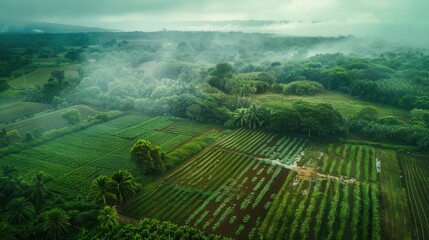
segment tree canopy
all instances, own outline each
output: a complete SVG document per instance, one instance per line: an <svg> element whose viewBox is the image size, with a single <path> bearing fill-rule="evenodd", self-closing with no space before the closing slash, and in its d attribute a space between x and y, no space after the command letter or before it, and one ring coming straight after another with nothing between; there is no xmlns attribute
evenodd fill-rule
<svg viewBox="0 0 429 240"><path fill-rule="evenodd" d="M136 142L133 146L130 151L131 159L137 163L141 168L144 174L148 174L150 175L163 173L165 169L164 163L166 154L162 150L159 146L154 146L147 140L141 139Z"/></svg>
<svg viewBox="0 0 429 240"><path fill-rule="evenodd" d="M69 124L75 124L79 122L81 118L81 116L80 112L76 109L72 108L74 109L70 109L63 113L62 116Z"/></svg>
<svg viewBox="0 0 429 240"><path fill-rule="evenodd" d="M284 94L299 95L314 95L323 91L323 85L317 82L311 81L307 81L303 80L305 81L295 81L288 84L284 86L283 91Z"/></svg>

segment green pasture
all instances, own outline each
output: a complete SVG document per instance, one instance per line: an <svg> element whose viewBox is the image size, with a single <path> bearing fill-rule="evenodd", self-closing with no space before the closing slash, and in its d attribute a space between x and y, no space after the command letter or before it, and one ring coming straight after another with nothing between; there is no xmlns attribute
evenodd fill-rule
<svg viewBox="0 0 429 240"><path fill-rule="evenodd" d="M43 67L37 68L31 72L21 76L9 81L9 85L13 88L18 88L22 89L29 88L33 88L38 85L42 86L48 81L51 76L52 72L57 70L61 71L62 69L65 73L65 77L78 77L78 69L79 65L68 65L61 67Z"/></svg>
<svg viewBox="0 0 429 240"><path fill-rule="evenodd" d="M411 119L409 112L405 110L386 105L375 103L366 102L345 94L333 92L326 92L312 96L304 96L288 95L272 93L260 94L255 96L257 102L266 104L266 105L275 107L276 106L293 103L294 101L301 100L314 104L323 103L328 103L332 104L334 108L338 110L344 117L346 117L355 113L364 107L371 106L377 107L379 111L379 117L390 116L394 116L404 121L407 121Z"/></svg>
<svg viewBox="0 0 429 240"><path fill-rule="evenodd" d="M14 130L18 130L23 137L26 132L30 132L40 127L44 132L49 130L63 127L69 125L66 121L62 116L63 113L70 109L76 109L80 112L81 116L81 120L85 120L91 115L98 113L99 112L87 106L83 105L74 106L49 112L36 115L36 116L13 122L3 126L7 131Z"/></svg>
<svg viewBox="0 0 429 240"><path fill-rule="evenodd" d="M32 115L45 111L52 108L52 106L47 104L28 102L17 102L13 103L1 105L0 106L0 124L2 125L6 123L10 124L10 123L27 118Z"/></svg>

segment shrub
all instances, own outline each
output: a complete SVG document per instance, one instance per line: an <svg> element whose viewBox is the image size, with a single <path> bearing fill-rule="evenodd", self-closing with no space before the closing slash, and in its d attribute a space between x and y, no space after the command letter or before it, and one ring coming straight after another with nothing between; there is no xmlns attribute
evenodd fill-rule
<svg viewBox="0 0 429 240"><path fill-rule="evenodd" d="M131 158L133 160L140 166L145 174L156 174L163 173L165 169L164 163L165 157L165 152L161 150L160 146L154 146L147 140L141 139L136 142L130 150Z"/></svg>
<svg viewBox="0 0 429 240"><path fill-rule="evenodd" d="M69 110L63 113L62 116L69 124L75 124L79 122L81 117L80 112L76 109L69 109Z"/></svg>
<svg viewBox="0 0 429 240"><path fill-rule="evenodd" d="M284 94L303 95L314 95L323 91L323 87L320 83L312 81L302 80L304 81L298 81L292 82L283 87L283 92Z"/></svg>
<svg viewBox="0 0 429 240"><path fill-rule="evenodd" d="M28 141L34 140L32 139L34 138L32 133L31 132L27 132L25 136L25 140Z"/></svg>

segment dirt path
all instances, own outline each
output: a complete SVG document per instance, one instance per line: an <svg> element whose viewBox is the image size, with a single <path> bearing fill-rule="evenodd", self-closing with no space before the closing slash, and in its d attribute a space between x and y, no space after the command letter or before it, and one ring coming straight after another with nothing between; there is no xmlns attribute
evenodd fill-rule
<svg viewBox="0 0 429 240"><path fill-rule="evenodd" d="M272 161L273 164L278 165L296 172L299 174L298 178L302 180L316 179L321 180L332 179L330 180L338 181L344 183L356 183L356 180L354 179L347 178L343 176L333 176L328 174L324 174L317 171L315 168L311 167L300 167L296 165L287 165L282 163L278 160L276 160Z"/></svg>
<svg viewBox="0 0 429 240"><path fill-rule="evenodd" d="M329 179L330 179L334 181L338 181L344 183L356 183L356 179L350 179L343 176L339 177L321 173L316 171L314 168L310 167L300 167L296 166L296 167L289 168L293 171L298 172L299 176L299 179L306 180L311 179L309 178L322 180Z"/></svg>
<svg viewBox="0 0 429 240"><path fill-rule="evenodd" d="M138 225L140 220L140 219L126 215L119 213L119 222L122 224L127 224Z"/></svg>

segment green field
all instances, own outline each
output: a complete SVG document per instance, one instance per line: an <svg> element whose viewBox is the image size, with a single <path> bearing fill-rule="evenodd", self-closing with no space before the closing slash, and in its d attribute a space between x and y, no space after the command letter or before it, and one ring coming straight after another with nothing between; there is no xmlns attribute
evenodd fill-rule
<svg viewBox="0 0 429 240"><path fill-rule="evenodd" d="M427 159L410 155L398 155L394 150L385 150L365 145L311 142L304 138L240 129L222 138L159 179L142 176L136 166L129 158L129 149L137 139L145 138L169 152L210 130L209 126L167 117L152 118L141 115L127 115L111 121L91 127L2 158L2 164L14 164L22 174L35 170L42 170L53 176L55 181L55 190L67 197L86 196L91 182L98 175L109 174L118 169L128 169L145 184L139 196L122 208L127 214L138 217L150 217L196 227L208 233L213 233L240 239L257 239L259 235L266 239L424 239L427 235L428 213L427 176L428 168ZM401 180L401 172L405 175Z"/></svg>
<svg viewBox="0 0 429 240"><path fill-rule="evenodd" d="M255 239L259 234L267 239L281 239L285 236L289 239L348 239L354 234L357 239L376 238L381 237L381 225L379 219L378 189L376 184L365 181L360 182L346 181L338 177L329 177L325 174L313 172L310 176L304 176L301 168L296 166L296 162L306 160L304 152L308 143L305 139L245 130L240 130L212 146L206 151L186 163L180 168L157 182L147 185L144 190L145 194L125 210L137 216L154 217L198 227L209 233L215 233L242 239ZM366 203L363 207L358 205L362 199ZM366 163L366 157L362 156L360 160ZM364 170L360 178L365 179ZM329 160L334 165L335 159Z"/></svg>
<svg viewBox="0 0 429 240"><path fill-rule="evenodd" d="M61 67L43 67L37 68L33 71L29 73L25 74L25 80L23 75L8 82L12 88L16 88L25 89L26 87L33 88L37 85L42 86L48 81L51 76L51 72L58 70L61 71L62 69L65 73L65 77L78 77L77 68L78 70L79 65L69 65Z"/></svg>
<svg viewBox="0 0 429 240"><path fill-rule="evenodd" d="M3 126L7 123L9 124L16 121L17 120L21 120L30 116L47 110L53 108L51 105L39 103L29 102L17 102L13 103L7 104L0 106L0 125Z"/></svg>
<svg viewBox="0 0 429 240"><path fill-rule="evenodd" d="M407 196L402 186L398 160L395 151L381 149L365 145L310 142L303 138L283 136L270 133L246 130L238 130L220 140L160 179L145 185L141 196L124 208L127 213L139 217L152 217L197 227L208 233L214 233L241 239L255 239L259 236L268 239L413 239L413 233L408 228L413 225L408 208ZM422 200L424 188L422 183L418 191L410 194L418 194ZM422 210L420 200L420 218L426 210ZM423 228L417 226L416 232Z"/></svg>
<svg viewBox="0 0 429 240"><path fill-rule="evenodd" d="M138 176L140 175L134 162L129 159L129 150L136 140L142 138L150 140L155 144L160 145L165 149L172 149L208 130L208 126L176 120L171 120L167 117L161 117L151 118L139 115L128 115L103 124L99 124L82 131L71 134L23 151L18 154L12 154L1 158L2 164L8 164L16 166L20 172L24 174L33 170L42 170L54 177L55 183L55 189L69 197L76 196L86 196L92 180L100 174L109 174L118 169L126 169ZM194 129L183 133L184 128Z"/></svg>
<svg viewBox="0 0 429 240"><path fill-rule="evenodd" d="M331 144L327 146L323 145L321 146L313 145L313 148L307 150L305 157L303 157L299 164L300 166L305 165L309 167L314 168L322 174L328 174L331 176L344 177L350 179L354 179L358 181L371 182L376 182L378 177L377 175L376 162L376 149L372 147L347 144L339 144L341 145Z"/></svg>
<svg viewBox="0 0 429 240"><path fill-rule="evenodd" d="M24 91L16 89L8 89L8 90L1 92L0 93L0 105L4 106L5 105L13 103L17 103L23 101L25 97ZM1 118L1 114L0 116Z"/></svg>
<svg viewBox="0 0 429 240"><path fill-rule="evenodd" d="M405 239L416 239L411 235L411 231L413 224L406 192L403 185L401 177L401 171L396 152L391 150L383 150L379 149L377 153L381 160L380 185L380 193L382 202L381 209L381 216L384 226L383 230L385 239L396 239L400 240Z"/></svg>
<svg viewBox="0 0 429 240"><path fill-rule="evenodd" d="M63 127L68 125L67 121L61 117L63 113L70 109L76 109L80 112L81 116L81 120L85 120L91 115L98 113L99 112L87 106L83 105L74 106L50 112L39 114L33 117L7 124L3 126L7 131L14 130L18 130L22 137L27 132L31 132L37 128L41 128L44 132L50 130ZM36 103L26 103L31 105ZM37 108L37 105L33 107Z"/></svg>
<svg viewBox="0 0 429 240"><path fill-rule="evenodd" d="M280 104L289 104L295 101L300 99L313 104L324 103L330 103L345 117L355 113L364 107L369 106L373 106L378 108L379 112L379 117L390 116L395 116L404 121L408 121L411 118L407 110L396 108L391 106L374 103L366 102L345 94L333 92L325 92L312 96L303 96L287 95L271 93L263 94L259 94L255 96L257 102L264 103L268 105L274 107Z"/></svg>
<svg viewBox="0 0 429 240"><path fill-rule="evenodd" d="M379 239L381 235L381 226L379 216L378 186L374 183L377 179L377 174L375 166L375 149L369 147L350 145L325 145L311 144L299 161L298 166L292 170L299 173L294 177L286 180L276 196L259 232L268 239L279 239L286 235L288 239Z"/></svg>
<svg viewBox="0 0 429 240"><path fill-rule="evenodd" d="M145 186L142 196L126 208L127 212L136 216L153 217L168 220L201 228L206 231L233 237L246 238L250 235L256 236L257 230L265 215L272 199L289 173L286 169L276 165L267 164L272 156L277 155L281 152L272 150L270 154L266 151L275 147L280 148L286 147L290 151L282 151L288 156L294 155L297 151L285 144L285 138L262 132L240 130L208 148L199 155L184 164L179 168L160 180Z"/></svg>
<svg viewBox="0 0 429 240"><path fill-rule="evenodd" d="M425 157L406 154L399 154L399 161L405 180L408 199L411 208L413 224L411 224L415 234L412 239L428 239L429 235L429 179L428 175L429 171L429 159Z"/></svg>

